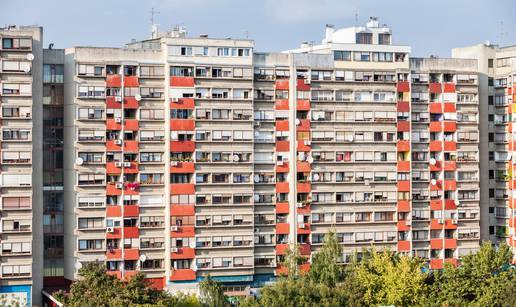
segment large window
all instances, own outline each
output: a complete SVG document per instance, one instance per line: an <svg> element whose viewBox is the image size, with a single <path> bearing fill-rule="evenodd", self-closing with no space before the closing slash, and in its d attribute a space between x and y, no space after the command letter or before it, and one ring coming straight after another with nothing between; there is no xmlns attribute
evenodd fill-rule
<svg viewBox="0 0 516 307"><path fill-rule="evenodd" d="M350 61L351 59L351 51L334 51L334 60L337 61Z"/></svg>

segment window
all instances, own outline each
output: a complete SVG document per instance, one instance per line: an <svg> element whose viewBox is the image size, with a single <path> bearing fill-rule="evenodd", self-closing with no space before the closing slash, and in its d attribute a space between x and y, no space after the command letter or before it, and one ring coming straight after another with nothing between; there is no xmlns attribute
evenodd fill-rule
<svg viewBox="0 0 516 307"><path fill-rule="evenodd" d="M334 51L334 60L337 61L350 61L351 59L351 51Z"/></svg>
<svg viewBox="0 0 516 307"><path fill-rule="evenodd" d="M86 250L99 250L103 249L103 240L101 239L91 239L87 240L79 240L78 243L78 247L79 251Z"/></svg>
<svg viewBox="0 0 516 307"><path fill-rule="evenodd" d="M404 53L395 53L395 61L398 62L404 62L405 60L406 54Z"/></svg>
<svg viewBox="0 0 516 307"><path fill-rule="evenodd" d="M372 54L373 58L372 61L375 62L392 62L393 60L393 54L389 52L373 52Z"/></svg>
<svg viewBox="0 0 516 307"><path fill-rule="evenodd" d="M193 67L183 66L174 66L170 67L170 75L173 76L188 77L192 77L194 76L194 72Z"/></svg>
<svg viewBox="0 0 516 307"><path fill-rule="evenodd" d="M372 44L372 33L356 33L356 43L359 44Z"/></svg>
<svg viewBox="0 0 516 307"><path fill-rule="evenodd" d="M354 61L370 61L370 53L368 52L354 52Z"/></svg>
<svg viewBox="0 0 516 307"><path fill-rule="evenodd" d="M192 47L181 47L180 50L180 55L185 56L192 56Z"/></svg>
<svg viewBox="0 0 516 307"><path fill-rule="evenodd" d="M378 44L383 45L390 45L391 43L391 35L387 33L382 33L378 34Z"/></svg>

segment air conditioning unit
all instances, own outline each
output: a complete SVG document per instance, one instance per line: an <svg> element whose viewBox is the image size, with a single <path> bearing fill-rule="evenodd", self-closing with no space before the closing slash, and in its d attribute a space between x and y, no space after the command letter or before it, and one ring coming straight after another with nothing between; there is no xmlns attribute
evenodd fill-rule
<svg viewBox="0 0 516 307"><path fill-rule="evenodd" d="M279 166L283 166L284 165L284 161L282 160L278 161L277 162L278 167Z"/></svg>
<svg viewBox="0 0 516 307"><path fill-rule="evenodd" d="M116 117L115 120L116 123L121 123L122 122L122 118L118 117Z"/></svg>
<svg viewBox="0 0 516 307"><path fill-rule="evenodd" d="M172 226L171 227L171 231L178 231L178 226L174 225Z"/></svg>
<svg viewBox="0 0 516 307"><path fill-rule="evenodd" d="M131 167L131 162L124 162L123 165L125 167Z"/></svg>
<svg viewBox="0 0 516 307"><path fill-rule="evenodd" d="M172 247L171 250L172 253L177 253L178 252L178 248L174 247Z"/></svg>
<svg viewBox="0 0 516 307"><path fill-rule="evenodd" d="M303 208L304 206L305 205L301 202L298 202L297 205L298 208Z"/></svg>
<svg viewBox="0 0 516 307"><path fill-rule="evenodd" d="M453 219L452 222L452 224L457 225L458 223L458 219Z"/></svg>
<svg viewBox="0 0 516 307"><path fill-rule="evenodd" d="M114 141L114 144L117 145L122 145L122 140L117 139L117 140Z"/></svg>
<svg viewBox="0 0 516 307"><path fill-rule="evenodd" d="M117 189L122 189L123 187L123 183L119 182L117 183L115 184L117 185L115 185Z"/></svg>
<svg viewBox="0 0 516 307"><path fill-rule="evenodd" d="M305 79L304 82L304 84L309 85L311 84L311 80L309 79Z"/></svg>
<svg viewBox="0 0 516 307"><path fill-rule="evenodd" d="M121 167L123 166L123 163L121 162L115 162L115 166L120 168Z"/></svg>
<svg viewBox="0 0 516 307"><path fill-rule="evenodd" d="M275 262L271 262L270 265L270 267L276 267L277 266Z"/></svg>
<svg viewBox="0 0 516 307"><path fill-rule="evenodd" d="M364 180L364 184L367 186L371 185L370 184L370 180L369 179L365 179L367 180Z"/></svg>
<svg viewBox="0 0 516 307"><path fill-rule="evenodd" d="M254 125L255 126L253 127L258 128L262 125L261 124L260 122L256 122L255 120Z"/></svg>
<svg viewBox="0 0 516 307"><path fill-rule="evenodd" d="M172 100L171 98L172 102L177 102L175 103L179 102L179 98L172 98Z"/></svg>
<svg viewBox="0 0 516 307"><path fill-rule="evenodd" d="M260 233L260 229L258 228L254 228L254 233Z"/></svg>
<svg viewBox="0 0 516 307"><path fill-rule="evenodd" d="M444 224L444 219L438 219L438 223L440 224Z"/></svg>
<svg viewBox="0 0 516 307"><path fill-rule="evenodd" d="M304 145L309 146L311 145L311 141L309 140L305 140L304 143Z"/></svg>
<svg viewBox="0 0 516 307"><path fill-rule="evenodd" d="M304 224L306 223L301 223L297 226L299 226L299 228L304 229L306 225Z"/></svg>
<svg viewBox="0 0 516 307"><path fill-rule="evenodd" d="M173 166L178 166L178 161L172 161L171 164Z"/></svg>
<svg viewBox="0 0 516 307"><path fill-rule="evenodd" d="M106 230L107 233L114 233L114 227L107 227Z"/></svg>
<svg viewBox="0 0 516 307"><path fill-rule="evenodd" d="M115 96L115 101L118 102L122 102L122 97L117 96L116 98Z"/></svg>

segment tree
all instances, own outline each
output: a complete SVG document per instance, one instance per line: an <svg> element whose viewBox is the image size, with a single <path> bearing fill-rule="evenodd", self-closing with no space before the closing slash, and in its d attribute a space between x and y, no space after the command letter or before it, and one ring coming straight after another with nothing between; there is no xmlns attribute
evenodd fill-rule
<svg viewBox="0 0 516 307"><path fill-rule="evenodd" d="M212 279L210 275L208 275L204 280L200 282L199 286L204 305L211 307L220 307L229 306L227 298L224 293L222 286L220 283Z"/></svg>
<svg viewBox="0 0 516 307"><path fill-rule="evenodd" d="M317 283L322 283L330 287L334 287L338 283L342 281L343 277L343 267L341 263L342 257L342 249L337 239L334 231L330 231L325 237L324 244L319 251L314 254L312 258L312 262L309 273L309 276L311 280Z"/></svg>

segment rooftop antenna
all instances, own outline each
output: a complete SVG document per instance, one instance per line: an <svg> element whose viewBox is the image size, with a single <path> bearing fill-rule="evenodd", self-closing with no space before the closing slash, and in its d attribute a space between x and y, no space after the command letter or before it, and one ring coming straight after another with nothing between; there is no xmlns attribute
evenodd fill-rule
<svg viewBox="0 0 516 307"><path fill-rule="evenodd" d="M244 33L246 39L248 39L249 34L248 30L245 30Z"/></svg>
<svg viewBox="0 0 516 307"><path fill-rule="evenodd" d="M503 47L504 40L505 36L509 35L508 34L508 32L504 31L504 24L503 20L501 21L500 22L500 34L499 32L500 38L500 44L499 42L500 47Z"/></svg>
<svg viewBox="0 0 516 307"><path fill-rule="evenodd" d="M357 10L354 15L355 17L355 26L358 26L358 21L359 17L358 10Z"/></svg>
<svg viewBox="0 0 516 307"><path fill-rule="evenodd" d="M151 24L151 38L157 38L158 36L158 31L157 24L155 24L155 15L159 14L160 12L155 10L153 6L151 9L151 20L150 18Z"/></svg>

